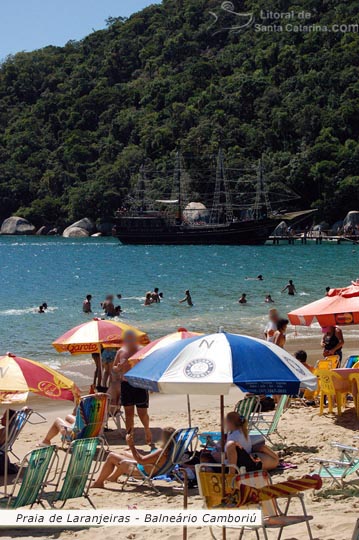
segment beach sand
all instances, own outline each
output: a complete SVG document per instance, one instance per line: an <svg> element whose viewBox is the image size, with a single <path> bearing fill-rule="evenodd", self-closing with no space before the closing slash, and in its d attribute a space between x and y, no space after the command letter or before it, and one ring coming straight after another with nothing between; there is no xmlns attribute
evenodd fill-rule
<svg viewBox="0 0 359 540"><path fill-rule="evenodd" d="M285 440L274 437L276 448L283 451L285 461L298 465L298 469L273 474L275 481L301 476L314 470L313 464L308 463L308 457L312 455L328 457L337 457L330 445L331 441L338 441L352 445L356 430L359 434L359 425L352 403L340 418L326 414L319 418L319 408L293 407L287 411L280 422L279 431ZM314 516L312 523L313 537L318 540L350 540L353 528L359 512L359 481L344 490L329 488L328 482L319 493L306 492L305 499L308 513ZM173 540L182 538L182 530L178 528L167 528L161 526L154 528L122 528L118 527L76 530L57 530L25 529L0 532L1 538L58 538L62 540L81 539L94 540L105 534L107 540L127 539L132 540L168 539ZM159 483L162 492L158 495L146 488L130 485L122 492L120 484L107 484L107 490L92 489L92 497L98 509L127 508L134 505L139 509L169 508L180 509L183 501L181 492L172 489L171 484ZM28 404L46 416L48 424L27 425L15 446L16 453L21 457L41 440L49 424L58 416L62 417L71 411L71 403L53 401L31 395ZM150 409L153 432L157 436L160 428L166 426L187 427L187 412L185 396L152 395ZM212 396L191 396L192 423L204 431L209 429L218 430L219 422L219 399ZM305 340L289 339L287 349L293 351L302 348L307 350L312 361L318 358L319 347L317 340ZM283 540L301 540L307 537L305 525L297 525L284 530ZM202 540L211 538L207 528L188 528L188 539ZM227 411L231 410L242 394L238 389L233 388L225 399ZM109 434L111 449L115 451L125 447L125 441L119 438L118 432L113 432ZM202 508L202 501L196 489L190 492L189 509ZM66 509L88 509L90 505L83 499L67 502ZM137 417L135 436L138 447L144 444L143 435ZM346 343L345 355L357 353L355 341ZM229 540L239 537L234 531L228 531ZM293 503L293 513L300 512L299 505ZM255 538L255 533L246 533L245 538ZM67 371L75 368L69 360ZM269 532L269 538L275 538L275 532ZM91 373L93 366L89 366L86 375Z"/></svg>

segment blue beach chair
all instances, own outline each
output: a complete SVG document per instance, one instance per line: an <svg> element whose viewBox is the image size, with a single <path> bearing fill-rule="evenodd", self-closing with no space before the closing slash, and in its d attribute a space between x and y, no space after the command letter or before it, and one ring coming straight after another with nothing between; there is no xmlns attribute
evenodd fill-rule
<svg viewBox="0 0 359 540"><path fill-rule="evenodd" d="M162 476L166 476L170 474L183 486L183 481L176 469L181 466L183 460L186 454L194 454L196 449L196 444L193 445L194 440L197 440L198 428L186 428L175 431L159 456L155 464L152 465L152 469L149 474L145 473L142 468L138 466L137 462L130 460L127 462L133 465L131 472L127 475L122 487L123 490L134 473L142 480L141 485L147 485L158 493L158 489L154 486L154 478ZM158 465L164 454L168 456L165 463L160 466Z"/></svg>

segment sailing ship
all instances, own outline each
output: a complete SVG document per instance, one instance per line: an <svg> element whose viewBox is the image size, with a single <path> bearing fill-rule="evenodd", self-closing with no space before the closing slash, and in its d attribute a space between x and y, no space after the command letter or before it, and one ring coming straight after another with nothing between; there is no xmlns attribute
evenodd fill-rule
<svg viewBox="0 0 359 540"><path fill-rule="evenodd" d="M117 213L114 226L115 234L123 244L212 245L263 245L277 225L283 220L291 222L292 226L312 214L312 210L287 213L272 210L263 170L262 159L259 164L254 201L250 204L234 205L226 169L223 149L219 148L217 160L215 186L211 208L208 208L201 203L189 202L189 189L188 180L180 152L176 153L172 195L170 199L158 199L154 200L157 210L148 198L148 183L145 167L141 168L137 191L130 207Z"/></svg>

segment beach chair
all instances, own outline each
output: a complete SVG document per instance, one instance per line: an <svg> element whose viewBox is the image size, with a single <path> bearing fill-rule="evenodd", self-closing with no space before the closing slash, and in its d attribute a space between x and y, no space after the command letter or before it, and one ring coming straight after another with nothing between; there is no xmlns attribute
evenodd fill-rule
<svg viewBox="0 0 359 540"><path fill-rule="evenodd" d="M17 475L15 481L12 493L9 497L0 499L0 508L16 509L25 506L32 506L37 503L43 505L39 496L44 484L47 482L49 475L53 467L54 461L58 459L57 453L55 444L54 445L36 449L26 454L21 464ZM20 487L16 495L15 492L19 483Z"/></svg>
<svg viewBox="0 0 359 540"><path fill-rule="evenodd" d="M344 366L342 367L347 368L353 368L355 364L359 362L359 356L357 355L352 355L347 358L347 359Z"/></svg>
<svg viewBox="0 0 359 540"><path fill-rule="evenodd" d="M239 539L242 539L246 531L251 531L255 530L257 539L259 540L259 528L263 531L264 539L268 540L267 529L279 529L278 540L280 540L285 527L302 523L306 523L309 539L313 540L312 534L309 522L313 517L308 515L306 509L304 501L303 493L293 492L283 497L287 499L283 512L280 508L275 498L261 502L257 504L245 505L240 509L261 509L263 516L263 521L258 527L245 527L235 526L236 530L240 529ZM221 464L201 464L196 466L196 472L200 495L204 498L206 508L211 509L220 507L224 508L222 493L222 477L220 469ZM245 484L258 489L272 484L271 479L268 473L264 471L248 472L241 475L225 474L225 492L227 495L231 493L234 487L240 484ZM303 514L298 516L288 515L290 504L294 498L299 498L302 508ZM207 472L207 468L218 468L218 473L211 472ZM214 528L210 529L212 538L216 539Z"/></svg>
<svg viewBox="0 0 359 540"><path fill-rule="evenodd" d="M260 408L260 400L258 396L249 396L237 402L234 409L240 416L247 420L249 428L250 428L254 421L255 416L259 414ZM201 444L207 449L214 449L221 439L221 432L216 431L207 431L199 434L198 438Z"/></svg>
<svg viewBox="0 0 359 540"><path fill-rule="evenodd" d="M335 369L339 367L340 356L336 355L332 355L320 360L316 363L315 368L316 370L327 369L325 370Z"/></svg>
<svg viewBox="0 0 359 540"><path fill-rule="evenodd" d="M346 392L337 391L335 387L334 380L340 381L344 379L339 374L329 370L325 369L318 369L315 374L319 377L320 393L320 410L319 414L322 415L324 411L325 397L327 397L328 407L328 411L330 414L333 413L334 400L336 403L338 416L341 416L342 409L342 405L346 403Z"/></svg>
<svg viewBox="0 0 359 540"><path fill-rule="evenodd" d="M342 488L345 485L347 478L354 474L359 478L359 449L355 447L349 446L334 442L331 447L338 449L339 453L339 456L337 460L315 457L310 457L308 461L319 463L320 467L314 474L317 474L323 479L331 480L331 485L335 484Z"/></svg>
<svg viewBox="0 0 359 540"><path fill-rule="evenodd" d="M89 490L94 474L98 472L100 464L102 460L104 451L103 441L99 438L94 437L89 439L78 439L72 442L68 449L58 477L57 483L53 492L42 492L40 496L40 501L46 500L51 507L56 507L56 503L61 502L61 509L66 504L67 500L85 497L95 510L95 506L89 496ZM60 490L60 483L62 484Z"/></svg>
<svg viewBox="0 0 359 540"><path fill-rule="evenodd" d="M279 436L279 438L283 440L283 437L279 434L278 429L279 422L286 409L290 399L288 395L282 395L273 414L271 413L264 415L259 415L258 419L254 422L253 427L250 431L250 436L261 436L265 439L272 444L271 436L275 434Z"/></svg>
<svg viewBox="0 0 359 540"><path fill-rule="evenodd" d="M242 417L248 422L248 428L250 428L253 422L255 416L260 410L260 400L259 396L253 395L254 396L249 396L239 401L235 406L234 410Z"/></svg>
<svg viewBox="0 0 359 540"><path fill-rule="evenodd" d="M145 474L134 460L125 460L129 463L133 465L131 472L127 475L125 480L122 485L123 490L135 472L141 480L141 485L146 485L153 489L157 494L159 491L154 484L154 481L157 477L170 475L183 486L183 481L179 474L178 470L181 466L184 458L186 454L195 455L198 430L198 427L181 429L175 431L163 449L156 462L152 467L150 474ZM160 466L157 465L161 460L163 455L168 453L166 462Z"/></svg>
<svg viewBox="0 0 359 540"><path fill-rule="evenodd" d="M104 432L104 428L108 418L109 404L110 395L101 393L87 395L82 397L77 407L75 425L71 428L65 428L66 431L62 438L63 444L70 444L73 440L103 437Z"/></svg>
<svg viewBox="0 0 359 540"><path fill-rule="evenodd" d="M8 434L7 449L8 454L12 454L17 461L19 461L19 457L15 454L13 450L13 446L20 434L23 429L27 423L34 424L42 423L46 422L45 417L29 408L17 410L11 419L9 426ZM40 422L33 422L29 419L34 415L36 415L41 418ZM6 443L4 442L0 447L0 451L5 452L6 450Z"/></svg>

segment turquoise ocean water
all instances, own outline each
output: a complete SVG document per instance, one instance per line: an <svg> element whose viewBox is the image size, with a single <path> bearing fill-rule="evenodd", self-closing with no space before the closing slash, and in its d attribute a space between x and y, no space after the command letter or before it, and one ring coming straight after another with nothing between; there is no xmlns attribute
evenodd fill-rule
<svg viewBox="0 0 359 540"><path fill-rule="evenodd" d="M87 293L93 294L93 309L96 315L101 315L100 303L108 293L122 293L123 320L148 332L152 339L183 326L190 330L212 332L223 326L226 330L261 336L269 306L264 303L264 296L270 292L282 314L324 295L326 286L345 286L359 275L359 246L345 245L314 245L243 247L209 246L122 246L114 239L97 239L79 240L55 238L0 237L1 264L0 269L0 334L1 354L8 351L58 366L70 357L58 355L50 343L68 329L89 319L82 311L82 301ZM164 302L150 307L143 307L144 293L156 286L164 293ZM294 280L298 293L295 298L279 293L290 278ZM186 288L190 288L195 306L191 308L178 303ZM302 329L298 331L303 338L319 333L318 328ZM49 310L44 316L37 313L37 306L43 302L48 302ZM238 299L242 292L248 293L248 305L238 305ZM264 282L247 279L263 273ZM87 358L77 357L74 362L88 362ZM356 333L355 327L345 332Z"/></svg>

